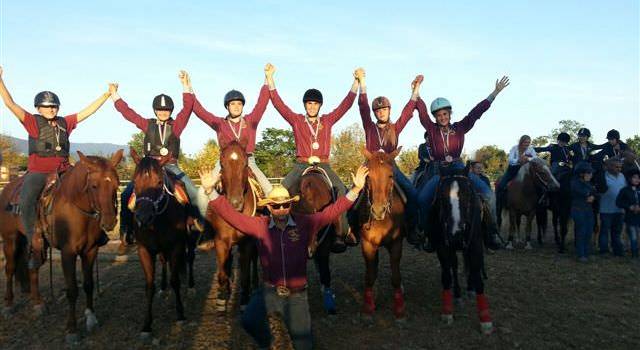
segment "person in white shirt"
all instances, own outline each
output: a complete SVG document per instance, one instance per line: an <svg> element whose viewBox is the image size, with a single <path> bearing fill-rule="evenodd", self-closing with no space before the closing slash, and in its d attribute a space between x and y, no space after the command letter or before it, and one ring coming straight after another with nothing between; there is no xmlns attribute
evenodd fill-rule
<svg viewBox="0 0 640 350"><path fill-rule="evenodd" d="M531 137L527 135L521 135L518 145L512 147L508 156L508 167L505 173L502 177L495 192L501 192L505 191L507 185L516 175L522 165L534 158L537 158L537 153L531 145Z"/></svg>

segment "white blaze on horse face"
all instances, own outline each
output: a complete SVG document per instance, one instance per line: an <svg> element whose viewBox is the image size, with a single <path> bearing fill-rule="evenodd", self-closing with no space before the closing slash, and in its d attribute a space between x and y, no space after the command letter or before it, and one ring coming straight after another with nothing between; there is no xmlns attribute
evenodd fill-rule
<svg viewBox="0 0 640 350"><path fill-rule="evenodd" d="M460 229L460 223L461 217L460 210L459 187L457 181L453 181L450 187L449 192L449 198L451 206L451 212L453 224L452 227L452 235L455 235Z"/></svg>
<svg viewBox="0 0 640 350"><path fill-rule="evenodd" d="M230 156L231 159L233 160L237 160L238 158L238 154L235 152L233 152Z"/></svg>

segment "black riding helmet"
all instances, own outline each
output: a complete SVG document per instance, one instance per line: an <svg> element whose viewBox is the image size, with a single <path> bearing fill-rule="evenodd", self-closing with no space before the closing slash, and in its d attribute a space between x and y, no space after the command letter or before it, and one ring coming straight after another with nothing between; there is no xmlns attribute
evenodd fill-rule
<svg viewBox="0 0 640 350"><path fill-rule="evenodd" d="M615 129L611 129L613 130L608 131L607 136L606 135L607 140L613 140L611 139L620 140L620 133Z"/></svg>
<svg viewBox="0 0 640 350"><path fill-rule="evenodd" d="M174 107L174 105L173 101L170 96L163 94L159 94L161 95L156 96L153 100L152 106L154 110L164 110L173 111Z"/></svg>
<svg viewBox="0 0 640 350"><path fill-rule="evenodd" d="M580 130L579 128L578 135L580 137L591 137L591 134L589 129L587 128L581 128Z"/></svg>
<svg viewBox="0 0 640 350"><path fill-rule="evenodd" d="M569 143L570 141L570 136L569 134L565 132L562 132L558 134L557 139L559 141L566 142L564 143Z"/></svg>
<svg viewBox="0 0 640 350"><path fill-rule="evenodd" d="M304 94L303 99L303 103L309 102L310 101L317 102L321 104L323 103L323 98L322 94L319 90L315 89L308 89Z"/></svg>
<svg viewBox="0 0 640 350"><path fill-rule="evenodd" d="M242 93L236 90L231 90L225 94L224 99L224 105L226 109L231 101L241 101L244 106L245 102L245 99Z"/></svg>
<svg viewBox="0 0 640 350"><path fill-rule="evenodd" d="M42 91L35 96L34 101L34 107L60 107L60 102L58 96L54 93L49 91Z"/></svg>

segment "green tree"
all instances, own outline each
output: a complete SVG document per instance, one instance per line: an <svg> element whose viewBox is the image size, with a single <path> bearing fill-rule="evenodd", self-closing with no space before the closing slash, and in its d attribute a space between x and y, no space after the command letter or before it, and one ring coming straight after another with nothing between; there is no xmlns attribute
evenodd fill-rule
<svg viewBox="0 0 640 350"><path fill-rule="evenodd" d="M494 145L487 145L489 146L484 146L477 150L475 160L481 162L485 165L485 171L487 176L492 180L496 179L503 174L506 169L507 165L507 155L505 151L501 149Z"/></svg>
<svg viewBox="0 0 640 350"><path fill-rule="evenodd" d="M356 170L364 161L364 157L361 152L365 145L365 136L362 127L355 123L341 131L338 135L332 138L331 153L331 167L342 180L346 183L350 183L351 179L350 174Z"/></svg>
<svg viewBox="0 0 640 350"><path fill-rule="evenodd" d="M405 175L410 176L418 165L419 164L418 151L418 147L413 147L405 150L403 149L396 159L396 162L399 168Z"/></svg>
<svg viewBox="0 0 640 350"><path fill-rule="evenodd" d="M205 167L214 167L220 156L220 148L215 139L209 139L198 153L192 158L182 153L179 158L179 163L182 169L190 178L195 179L198 177L198 169Z"/></svg>
<svg viewBox="0 0 640 350"><path fill-rule="evenodd" d="M269 177L284 177L292 168L293 162L295 161L296 147L292 130L286 130L274 128L268 128L262 132L262 140L256 144L256 148L254 154L258 167Z"/></svg>
<svg viewBox="0 0 640 350"><path fill-rule="evenodd" d="M133 149L141 156L142 156L144 152L144 139L145 135L144 132L139 132L132 135L131 140L126 144L131 148L129 149Z"/></svg>
<svg viewBox="0 0 640 350"><path fill-rule="evenodd" d="M626 139L625 143L626 142L629 148L637 154L640 155L640 135L635 134L633 137Z"/></svg>
<svg viewBox="0 0 640 350"><path fill-rule="evenodd" d="M558 133L565 132L569 134L571 138L572 142L577 141L578 137L577 134L579 130L584 127L584 124L574 120L559 120L559 127L552 130L548 138L553 142L557 139Z"/></svg>
<svg viewBox="0 0 640 350"><path fill-rule="evenodd" d="M532 139L531 145L535 147L539 147L547 145L549 142L549 137L547 136L539 136Z"/></svg>
<svg viewBox="0 0 640 350"><path fill-rule="evenodd" d="M1 152L0 161L1 165L9 169L13 169L14 171L26 169L28 160L28 158L25 154L19 153L14 144L9 138L2 135L0 135L0 148Z"/></svg>

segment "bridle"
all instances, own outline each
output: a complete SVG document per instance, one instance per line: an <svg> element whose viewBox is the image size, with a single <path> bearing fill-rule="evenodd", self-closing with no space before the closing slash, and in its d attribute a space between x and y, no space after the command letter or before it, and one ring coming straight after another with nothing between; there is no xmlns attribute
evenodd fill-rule
<svg viewBox="0 0 640 350"><path fill-rule="evenodd" d="M377 218L373 210L371 183L367 178L366 194L367 202L369 209L369 223L373 220L377 221L381 221L385 219L386 214L391 214L391 210L393 205L393 192L395 185L395 181L392 177L391 182L391 186L389 186L389 190L387 194L387 202L384 204L381 218Z"/></svg>
<svg viewBox="0 0 640 350"><path fill-rule="evenodd" d="M96 173L97 171L92 172L87 168L85 179L86 177L84 188L83 186L82 192L88 195L90 207L88 211L82 208L72 201L73 206L84 215L89 217L95 220L100 220L102 215L102 211L96 199L96 195L94 190L92 186L91 187L89 182L91 173Z"/></svg>
<svg viewBox="0 0 640 350"><path fill-rule="evenodd" d="M140 197L136 196L135 205L134 209L140 202L148 202L152 204L153 208L153 216L154 218L161 214L165 212L168 207L170 196L175 198L175 195L169 191L166 185L165 179L166 175L162 169L162 177L161 194L155 199L149 196L144 196Z"/></svg>

